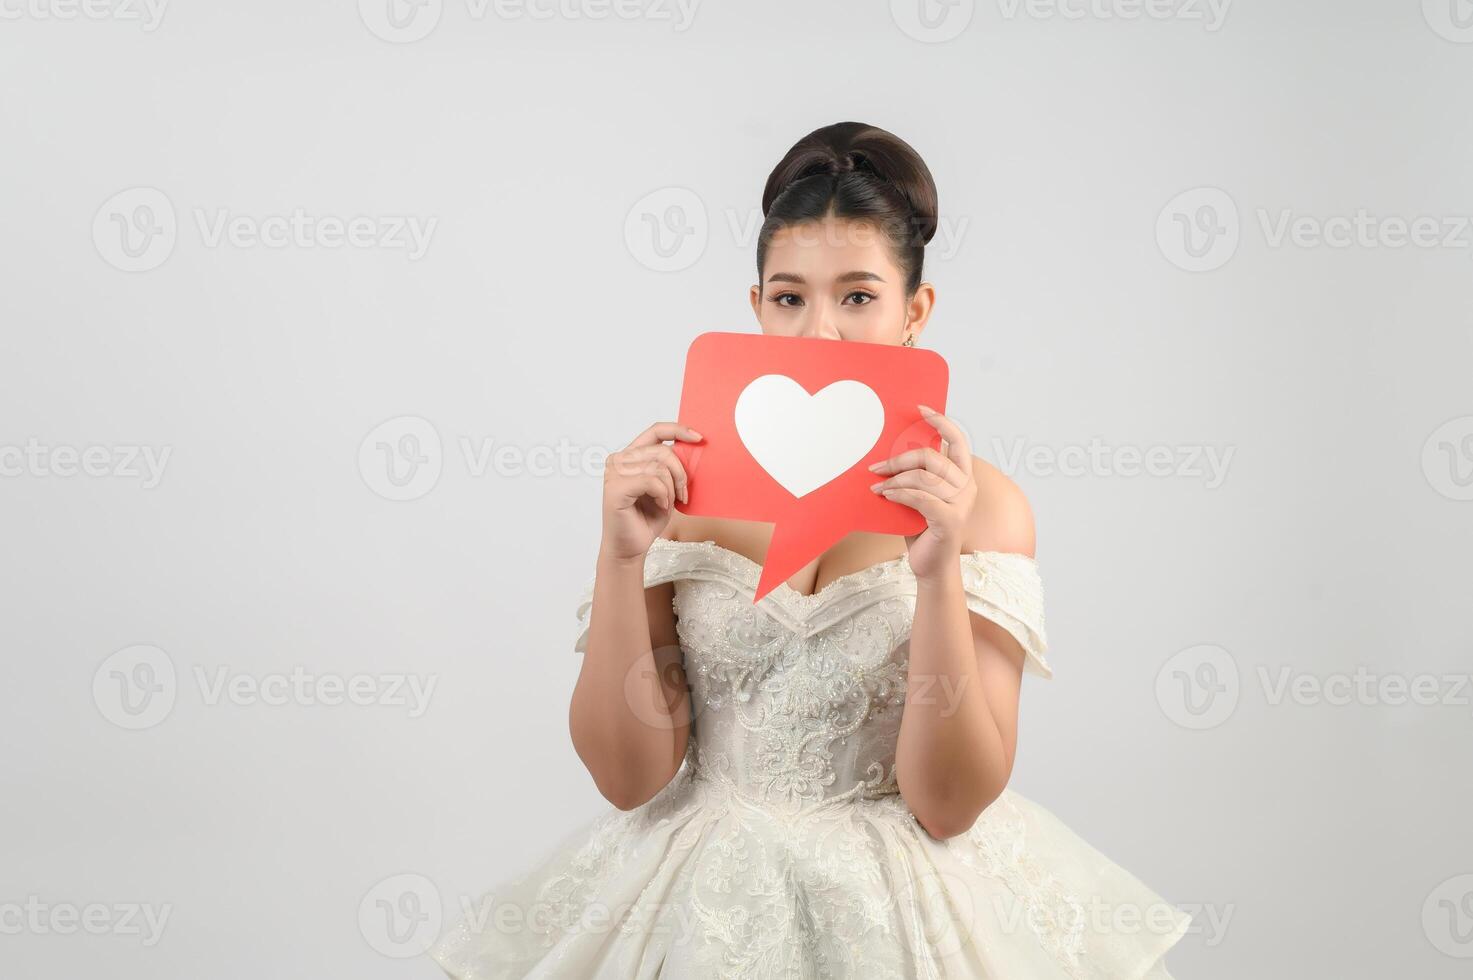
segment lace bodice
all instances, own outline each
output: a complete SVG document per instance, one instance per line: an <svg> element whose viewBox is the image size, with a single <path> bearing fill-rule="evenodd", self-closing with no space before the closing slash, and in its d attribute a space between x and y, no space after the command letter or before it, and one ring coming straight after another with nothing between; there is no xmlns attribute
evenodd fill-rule
<svg viewBox="0 0 1473 980"><path fill-rule="evenodd" d="M916 603L916 582L906 555L836 579L812 595L803 595L784 583L753 604L760 568L755 561L709 541L685 542L659 538L647 554L644 569L646 587L673 580L677 631L692 692L692 747L688 761L702 777L721 782L752 803L789 812L842 798L895 794L895 751L906 693L910 629ZM1040 581L1035 560L1021 554L973 552L960 556L967 608L1003 626L1023 646L1027 671L1049 678ZM590 582L579 604L575 651L585 652L593 598ZM956 696L938 685L932 697Z"/></svg>

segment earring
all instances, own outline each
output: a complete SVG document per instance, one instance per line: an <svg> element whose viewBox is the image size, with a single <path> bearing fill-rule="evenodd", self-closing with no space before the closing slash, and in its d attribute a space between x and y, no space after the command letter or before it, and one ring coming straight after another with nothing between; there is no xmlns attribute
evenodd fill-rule
<svg viewBox="0 0 1473 980"><path fill-rule="evenodd" d="M902 346L915 347L915 341L914 334L908 334L902 344Z"/></svg>

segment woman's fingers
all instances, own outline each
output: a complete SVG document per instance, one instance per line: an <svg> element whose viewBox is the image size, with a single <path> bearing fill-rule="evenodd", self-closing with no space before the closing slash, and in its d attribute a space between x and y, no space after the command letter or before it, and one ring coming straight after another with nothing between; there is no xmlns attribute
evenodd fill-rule
<svg viewBox="0 0 1473 980"><path fill-rule="evenodd" d="M908 484L912 486L922 486L939 493L943 485L956 489L964 488L971 475L959 469L955 463L932 448L926 447L908 451L874 465L869 468L878 475L892 474L891 481L907 474L922 474L930 479L926 482ZM897 485L888 481L886 485Z"/></svg>
<svg viewBox="0 0 1473 980"><path fill-rule="evenodd" d="M651 496L668 508L676 493L675 478L670 468L658 456L638 450L625 450L610 456L605 466L605 482L625 504L634 503L647 494Z"/></svg>
<svg viewBox="0 0 1473 980"><path fill-rule="evenodd" d="M947 501L928 491L907 487L891 487L884 490L883 494L887 499L910 506L924 516L930 524L943 524L946 511Z"/></svg>
<svg viewBox="0 0 1473 980"><path fill-rule="evenodd" d="M882 494L888 489L907 489L923 491L944 500L952 500L962 488L939 476L924 469L915 468L904 471L872 485L873 492Z"/></svg>
<svg viewBox="0 0 1473 980"><path fill-rule="evenodd" d="M652 465L658 466L669 472L673 486L682 502L688 501L688 473L671 446L660 443L655 445L638 447L622 451L610 458L617 474L624 475L639 475L647 472Z"/></svg>
<svg viewBox="0 0 1473 980"><path fill-rule="evenodd" d="M871 465L868 469L879 475L895 474L899 475L911 472L927 473L957 489L965 488L972 477L970 451L965 435L953 421L921 404L923 418L943 435L941 452L928 446L906 451ZM939 485L931 480L907 485L928 489L935 493L943 493ZM898 485L887 481L886 486Z"/></svg>
<svg viewBox="0 0 1473 980"><path fill-rule="evenodd" d="M663 490L662 506L667 510L672 507L676 498L676 493L673 476L668 468L657 459L651 461L651 473L659 483Z"/></svg>
<svg viewBox="0 0 1473 980"><path fill-rule="evenodd" d="M919 468L948 479L961 472L953 460L930 447L922 447L904 452L871 465L871 471L877 473L893 473Z"/></svg>
<svg viewBox="0 0 1473 980"><path fill-rule="evenodd" d="M672 479L673 486L681 502L688 502L688 475L678 456L670 446L662 444L656 448L658 461L666 467Z"/></svg>
<svg viewBox="0 0 1473 980"><path fill-rule="evenodd" d="M636 499L651 486L642 479L647 474L654 475L668 491L661 504L668 510L676 499L686 503L689 498L689 478L684 466L666 439L691 443L702 441L703 437L698 431L678 422L657 422L648 427L622 450L610 456L608 463L618 477L636 477L636 484L625 492L641 491L630 499Z"/></svg>
<svg viewBox="0 0 1473 980"><path fill-rule="evenodd" d="M667 440L677 440L689 442L699 442L703 437L695 430L677 422L656 422L639 435L625 448L631 448L656 445Z"/></svg>
<svg viewBox="0 0 1473 980"><path fill-rule="evenodd" d="M673 500L673 489L670 485L668 473L663 471L657 472L650 472L637 479L630 488L629 497L635 501L644 496L649 496L664 510L668 510Z"/></svg>
<svg viewBox="0 0 1473 980"><path fill-rule="evenodd" d="M965 434L955 422L946 416L925 405L918 405L923 419L937 429L943 437L943 448L948 459L965 472L970 472L971 464L970 448Z"/></svg>

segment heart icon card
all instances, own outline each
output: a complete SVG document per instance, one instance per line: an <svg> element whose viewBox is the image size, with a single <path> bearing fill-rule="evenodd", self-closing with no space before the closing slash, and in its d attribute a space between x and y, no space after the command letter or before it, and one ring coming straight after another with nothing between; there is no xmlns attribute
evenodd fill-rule
<svg viewBox="0 0 1473 980"><path fill-rule="evenodd" d="M925 529L925 519L912 508L872 493L868 486L880 478L867 470L869 464L920 447L940 448L941 435L920 416L919 403L945 413L949 367L935 351L894 345L710 331L695 338L688 352L678 420L703 434L702 443L672 445L689 475L689 501L675 505L683 514L767 522L776 524L753 601L757 601L851 531L914 535Z"/></svg>

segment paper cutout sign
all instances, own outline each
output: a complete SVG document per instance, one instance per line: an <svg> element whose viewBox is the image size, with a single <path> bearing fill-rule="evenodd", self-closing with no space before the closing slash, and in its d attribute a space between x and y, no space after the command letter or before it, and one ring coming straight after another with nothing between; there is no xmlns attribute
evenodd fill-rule
<svg viewBox="0 0 1473 980"><path fill-rule="evenodd" d="M873 493L868 486L881 478L866 467L910 449L940 446L941 435L920 416L919 403L944 413L949 371L945 360L933 351L895 345L711 331L698 336L689 348L678 420L703 434L699 445L676 441L672 448L687 470L689 501L675 506L682 514L768 522L776 524L754 597L756 601L852 531L913 535L925 530L926 520L912 508Z"/></svg>

